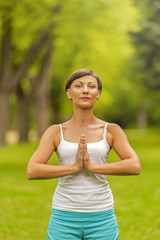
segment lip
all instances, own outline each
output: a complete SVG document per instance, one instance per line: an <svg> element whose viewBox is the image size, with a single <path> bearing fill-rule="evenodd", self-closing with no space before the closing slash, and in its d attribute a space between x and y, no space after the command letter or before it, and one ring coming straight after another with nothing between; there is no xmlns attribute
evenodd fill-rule
<svg viewBox="0 0 160 240"><path fill-rule="evenodd" d="M82 97L81 99L85 100L89 100L91 98L87 97Z"/></svg>

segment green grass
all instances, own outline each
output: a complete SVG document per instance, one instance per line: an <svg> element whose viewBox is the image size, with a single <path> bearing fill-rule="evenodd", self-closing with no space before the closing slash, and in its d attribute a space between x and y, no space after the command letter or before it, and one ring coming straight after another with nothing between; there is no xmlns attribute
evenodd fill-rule
<svg viewBox="0 0 160 240"><path fill-rule="evenodd" d="M45 240L48 223L51 211L51 203L53 194L57 183L57 179L36 181L28 181L26 177L26 170L27 162L37 146L37 143L31 143L27 144L11 145L5 148L0 148L0 239L5 240ZM115 201L115 211L117 216L120 233L120 240L160 240L160 172L160 130L147 130L145 133L134 130L128 130L126 132L131 144L138 154L142 164L142 172L140 176L127 176L123 177L115 176L108 176L108 180L113 192ZM110 162L114 161L119 159L112 150L109 158ZM55 155L51 158L50 163L57 162Z"/></svg>

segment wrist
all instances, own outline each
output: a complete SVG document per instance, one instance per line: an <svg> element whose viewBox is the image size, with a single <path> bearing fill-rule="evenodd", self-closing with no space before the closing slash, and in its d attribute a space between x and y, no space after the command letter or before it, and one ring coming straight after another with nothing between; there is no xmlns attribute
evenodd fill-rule
<svg viewBox="0 0 160 240"><path fill-rule="evenodd" d="M81 168L80 167L77 163L75 163L72 165L73 169L73 173L77 173L80 172Z"/></svg>
<svg viewBox="0 0 160 240"><path fill-rule="evenodd" d="M99 164L95 163L95 164L92 163L90 167L90 171L93 173L98 174L107 174L105 172L107 169L107 164Z"/></svg>
<svg viewBox="0 0 160 240"><path fill-rule="evenodd" d="M87 166L87 168L86 166L87 171L94 173L94 165L96 165L90 162Z"/></svg>

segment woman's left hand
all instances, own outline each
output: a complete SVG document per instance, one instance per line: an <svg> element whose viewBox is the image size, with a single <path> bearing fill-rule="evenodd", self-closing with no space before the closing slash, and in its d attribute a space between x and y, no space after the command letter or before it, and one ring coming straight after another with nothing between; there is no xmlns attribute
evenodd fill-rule
<svg viewBox="0 0 160 240"><path fill-rule="evenodd" d="M86 170L91 171L91 168L92 164L90 160L89 154L87 150L87 146L86 137L84 136L83 140L83 144L84 158L84 167Z"/></svg>

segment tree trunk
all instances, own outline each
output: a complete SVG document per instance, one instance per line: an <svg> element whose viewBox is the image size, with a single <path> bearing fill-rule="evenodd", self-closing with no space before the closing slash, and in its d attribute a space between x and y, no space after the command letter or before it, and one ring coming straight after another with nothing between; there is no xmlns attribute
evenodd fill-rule
<svg viewBox="0 0 160 240"><path fill-rule="evenodd" d="M44 56L41 63L40 70L35 80L35 83L33 89L33 96L35 103L37 127L38 135L40 138L48 126L49 124L49 83L50 79L51 61L52 47L53 47L51 42L49 42Z"/></svg>
<svg viewBox="0 0 160 240"><path fill-rule="evenodd" d="M53 121L55 124L60 122L60 116L59 112L59 108L57 105L57 107L53 109Z"/></svg>
<svg viewBox="0 0 160 240"><path fill-rule="evenodd" d="M5 143L5 134L7 130L9 118L9 106L6 107L5 111L4 106L8 104L6 103L3 105L4 102L8 101L9 96L11 92L15 91L15 89L19 83L20 81L25 75L27 71L29 66L40 47L42 46L48 37L48 36L44 34L35 41L28 52L25 59L23 63L13 77L10 73L11 71L11 29L9 29L12 27L7 25L5 30L4 31L5 33L2 40L1 59L0 83L1 98L0 101L1 101L0 106L0 117L3 116L4 122L1 118L0 125L1 123L0 128L1 133L0 134L1 136L0 145L4 145ZM26 130L22 133L22 129L20 130L21 138L22 139L26 138L26 136L24 136ZM20 111L24 110L23 111L23 115L26 109L26 105L25 107L19 106L21 110ZM24 122L23 124L22 122L20 128L27 128L27 126L21 126L27 124ZM24 121L26 120L25 118L22 114L22 117L24 117ZM5 24L10 24L10 22L9 22ZM5 124L5 128L3 124L3 122ZM20 104L23 105L23 102ZM21 116L21 113L18 115ZM3 99L7 99L6 101Z"/></svg>
<svg viewBox="0 0 160 240"><path fill-rule="evenodd" d="M11 76L11 18L7 18L2 19L2 23L3 29L2 36L1 55L0 77L0 146L2 146L6 144L5 140L5 136L6 132L8 129L9 109L9 92L8 90L9 80Z"/></svg>
<svg viewBox="0 0 160 240"><path fill-rule="evenodd" d="M9 114L9 107L8 98L10 93L14 91L19 83L26 75L29 67L35 56L39 50L49 38L51 30L56 26L56 20L51 21L48 27L41 32L35 40L26 53L24 60L19 66L15 72L13 76L11 76L12 69L13 65L11 61L11 54L12 46L11 41L12 25L12 15L13 9L9 7L5 10L5 14L2 14L2 35L1 54L0 59L1 57L0 76L0 131L0 144L5 145L5 133L7 130ZM59 12L60 6L59 4L53 8L53 12L55 15ZM19 104L19 109L26 111L27 109L26 107L22 108L23 103ZM27 124L23 122L24 126L19 127L24 129L27 128ZM22 139L27 138L21 135ZM27 130L24 130L24 134L26 134L25 131ZM24 115L27 116L25 112ZM24 100L24 98L22 102L26 100ZM39 105L39 103L36 104ZM24 116L24 122L25 118Z"/></svg>
<svg viewBox="0 0 160 240"><path fill-rule="evenodd" d="M28 140L29 121L28 102L28 96L26 96L23 92L19 84L17 91L17 103L18 107L17 110L17 125L16 127L19 133L19 141L22 142L23 142Z"/></svg>
<svg viewBox="0 0 160 240"><path fill-rule="evenodd" d="M38 98L38 96L36 97L35 106L36 119L37 125L37 129L38 137L41 137L47 128L49 123L49 116L48 101L46 97L47 96L40 96L40 94Z"/></svg>
<svg viewBox="0 0 160 240"><path fill-rule="evenodd" d="M5 139L5 135L8 129L8 125L9 111L9 94L8 94L5 92L0 91L0 146L4 146L6 144Z"/></svg>
<svg viewBox="0 0 160 240"><path fill-rule="evenodd" d="M28 124L29 120L28 107L28 102L26 97L24 98L19 98L18 101L18 112L17 125L17 129L19 133L19 141L22 142L27 141L28 139L28 132L29 128Z"/></svg>
<svg viewBox="0 0 160 240"><path fill-rule="evenodd" d="M147 112L146 107L142 104L139 109L138 113L137 114L137 124L139 129L146 129L147 127L147 119L148 121L147 116Z"/></svg>

